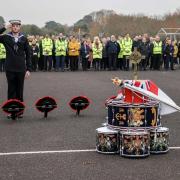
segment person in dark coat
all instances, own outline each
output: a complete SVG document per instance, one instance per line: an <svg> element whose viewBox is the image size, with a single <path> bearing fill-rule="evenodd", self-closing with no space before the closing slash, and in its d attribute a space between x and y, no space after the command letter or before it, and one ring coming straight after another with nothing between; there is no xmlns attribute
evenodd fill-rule
<svg viewBox="0 0 180 180"><path fill-rule="evenodd" d="M88 45L86 40L84 40L81 45L80 52L80 53L82 60L82 67L83 71L86 71L88 67L88 62L90 55L90 47Z"/></svg>
<svg viewBox="0 0 180 180"><path fill-rule="evenodd" d="M19 20L11 20L9 25L0 29L0 34L2 34L6 29L10 29L10 32L6 34L0 35L0 43L3 43L5 47L7 56L6 58L5 67L6 75L8 86L8 99L17 99L23 102L23 96L24 80L25 76L27 78L30 76L31 64L30 49L28 39L20 32L21 26L21 21Z"/></svg>
<svg viewBox="0 0 180 180"><path fill-rule="evenodd" d="M107 42L106 48L108 56L109 64L108 62L109 66L109 70L113 70L111 69L116 70L117 68L117 58L120 51L120 47L118 42L117 42L115 37L113 34L111 37L111 40Z"/></svg>
<svg viewBox="0 0 180 180"><path fill-rule="evenodd" d="M107 67L108 69L108 56L106 47L107 43L107 39L105 38L103 38L102 41L102 47L103 45L102 54L102 58L100 66L101 71L102 70L106 70Z"/></svg>
<svg viewBox="0 0 180 180"><path fill-rule="evenodd" d="M164 66L165 70L168 70L169 68L169 64L172 71L173 69L174 71L174 67L173 56L174 50L171 40L169 40L171 39L167 40L167 43L165 47L163 52L164 56Z"/></svg>
<svg viewBox="0 0 180 180"><path fill-rule="evenodd" d="M141 43L138 36L135 36L133 40L132 51L134 51L134 47L135 49L136 47L139 52L140 45Z"/></svg>
<svg viewBox="0 0 180 180"><path fill-rule="evenodd" d="M31 51L31 55L32 59L31 57L32 61L32 71L37 71L38 67L38 63L39 57L38 59L39 52L39 48L37 44L35 38L32 42L32 43L30 47Z"/></svg>
<svg viewBox="0 0 180 180"><path fill-rule="evenodd" d="M141 62L140 62L139 66L140 70L146 70L147 66L148 55L149 49L149 44L147 42L145 36L142 40L142 41L139 46L139 50L142 56Z"/></svg>

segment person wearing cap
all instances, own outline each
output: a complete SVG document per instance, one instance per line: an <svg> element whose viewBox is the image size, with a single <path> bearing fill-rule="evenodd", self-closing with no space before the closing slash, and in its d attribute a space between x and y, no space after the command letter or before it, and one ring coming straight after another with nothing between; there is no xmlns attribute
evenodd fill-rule
<svg viewBox="0 0 180 180"><path fill-rule="evenodd" d="M0 43L4 44L6 50L6 54L5 69L8 86L8 99L17 99L23 102L23 94L24 82L24 78L28 78L30 75L31 65L30 50L28 41L26 37L20 32L21 26L21 21L19 20L10 20L10 25L0 28ZM7 29L11 31L6 34L1 34Z"/></svg>

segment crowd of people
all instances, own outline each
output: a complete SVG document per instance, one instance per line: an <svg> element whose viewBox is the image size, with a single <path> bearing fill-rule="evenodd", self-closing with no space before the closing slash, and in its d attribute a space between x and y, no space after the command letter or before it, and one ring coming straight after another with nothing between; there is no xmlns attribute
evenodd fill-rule
<svg viewBox="0 0 180 180"><path fill-rule="evenodd" d="M32 71L61 71L63 72L67 70L73 71L77 71L81 69L85 71L92 69L96 71L105 70L122 70L129 71L131 68L131 64L129 58L131 54L135 48L141 53L141 61L138 67L140 71L141 70L163 70L173 70L177 67L175 66L180 63L180 42L173 41L168 37L163 40L158 36L153 37L149 37L148 34L140 35L131 38L129 34L126 34L125 37L112 35L108 37L99 38L98 36L94 37L93 41L89 38L85 38L79 39L74 36L65 37L61 32L59 35L50 37L48 34L44 36L28 36L28 39L31 51ZM0 72L4 71L4 65L6 57L6 52L4 46L0 43Z"/></svg>

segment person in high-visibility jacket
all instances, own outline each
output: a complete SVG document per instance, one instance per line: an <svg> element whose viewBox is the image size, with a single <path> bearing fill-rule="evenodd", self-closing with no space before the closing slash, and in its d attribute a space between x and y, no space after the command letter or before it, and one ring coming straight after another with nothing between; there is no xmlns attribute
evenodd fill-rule
<svg viewBox="0 0 180 180"><path fill-rule="evenodd" d="M117 65L117 69L118 69L122 70L123 68L123 38L124 37L120 36L118 37L118 41L117 41L119 44L121 50L120 51L118 55Z"/></svg>
<svg viewBox="0 0 180 180"><path fill-rule="evenodd" d="M73 71L78 70L78 59L79 55L80 45L77 39L73 36L72 39L70 39L68 46L68 52L70 60L70 70Z"/></svg>
<svg viewBox="0 0 180 180"><path fill-rule="evenodd" d="M129 34L126 34L126 35L123 40L122 43L123 49L122 47L123 51L123 69L127 71L129 70L129 56L131 55L132 51L132 47L133 43L132 39L131 39Z"/></svg>
<svg viewBox="0 0 180 180"><path fill-rule="evenodd" d="M153 52L153 69L156 70L160 70L161 63L162 57L163 44L162 41L161 41L159 36L157 36L156 35L155 40L153 43L153 50L152 48Z"/></svg>
<svg viewBox="0 0 180 180"><path fill-rule="evenodd" d="M100 41L99 37L95 36L97 37L94 37L94 41L92 45L93 57L93 64L94 70L98 70L99 72L100 68L100 62L102 58L102 53L103 47L101 42Z"/></svg>
<svg viewBox="0 0 180 180"><path fill-rule="evenodd" d="M56 71L59 71L59 67L61 67L61 71L64 71L65 61L67 46L67 44L64 38L63 39L63 35L61 32L55 41L55 53L56 61L56 65L55 67Z"/></svg>
<svg viewBox="0 0 180 180"><path fill-rule="evenodd" d="M52 39L48 36L50 35L46 35L44 39L42 39L42 46L43 62L43 70L46 71L48 70L49 71L53 70L52 69L52 57L53 43Z"/></svg>
<svg viewBox="0 0 180 180"><path fill-rule="evenodd" d="M173 60L175 64L178 64L177 55L178 57L178 50L177 41L173 41L174 52L173 55Z"/></svg>
<svg viewBox="0 0 180 180"><path fill-rule="evenodd" d="M1 42L0 44L0 72L4 72L5 70L4 66L5 64L6 54L6 50L3 44Z"/></svg>

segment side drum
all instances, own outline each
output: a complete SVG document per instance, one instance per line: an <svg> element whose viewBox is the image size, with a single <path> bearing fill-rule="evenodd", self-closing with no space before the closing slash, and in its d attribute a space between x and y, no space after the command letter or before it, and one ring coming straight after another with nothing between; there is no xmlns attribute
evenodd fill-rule
<svg viewBox="0 0 180 180"><path fill-rule="evenodd" d="M165 127L158 127L160 128L152 129L150 132L150 152L156 154L165 153L169 151L169 129Z"/></svg>
<svg viewBox="0 0 180 180"><path fill-rule="evenodd" d="M157 127L159 123L158 114L159 107L159 103L155 102L157 103L152 102L154 103L136 104L138 105L133 104L119 103L112 103L108 104L108 125L113 127L114 128L120 129L129 127L134 128L140 128L149 127L149 128L153 127Z"/></svg>
<svg viewBox="0 0 180 180"><path fill-rule="evenodd" d="M150 155L150 141L149 132L147 131L122 131L120 137L121 141L120 150L120 155L124 156L125 157L146 157Z"/></svg>
<svg viewBox="0 0 180 180"><path fill-rule="evenodd" d="M100 153L107 154L114 154L119 153L119 135L118 131L111 129L110 129L107 127L103 127L96 129L96 151Z"/></svg>

